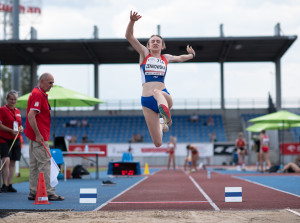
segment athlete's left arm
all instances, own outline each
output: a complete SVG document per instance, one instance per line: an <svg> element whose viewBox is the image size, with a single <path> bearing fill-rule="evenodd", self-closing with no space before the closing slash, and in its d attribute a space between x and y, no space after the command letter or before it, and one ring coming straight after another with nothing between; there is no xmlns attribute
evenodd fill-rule
<svg viewBox="0 0 300 223"><path fill-rule="evenodd" d="M191 46L187 45L186 51L187 49L188 54L185 54L177 56L172 55L168 54L166 54L164 55L168 61L169 62L184 62L189 60L194 59L195 55L195 51L194 50Z"/></svg>

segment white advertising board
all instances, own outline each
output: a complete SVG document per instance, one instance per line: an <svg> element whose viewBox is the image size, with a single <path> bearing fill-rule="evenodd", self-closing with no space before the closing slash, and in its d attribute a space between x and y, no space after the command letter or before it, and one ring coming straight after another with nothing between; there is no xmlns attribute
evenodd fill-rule
<svg viewBox="0 0 300 223"><path fill-rule="evenodd" d="M131 145L133 156L160 156L158 157L164 156L168 156L168 149L167 144L163 144L162 146L157 148L151 143L132 143ZM129 145L130 144L119 144L115 143L117 144L107 144L107 156L110 157L122 156L123 153L128 151ZM200 158L201 157L212 157L213 155L213 144L211 143L196 143L192 145L195 145L198 149ZM175 151L175 155L178 156L186 156L187 154L186 143L178 143Z"/></svg>

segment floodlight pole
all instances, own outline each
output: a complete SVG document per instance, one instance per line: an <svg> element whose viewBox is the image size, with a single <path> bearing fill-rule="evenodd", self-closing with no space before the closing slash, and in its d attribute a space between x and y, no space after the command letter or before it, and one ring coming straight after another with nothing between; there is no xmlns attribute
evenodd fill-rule
<svg viewBox="0 0 300 223"><path fill-rule="evenodd" d="M280 110L282 108L281 93L281 66L280 57L279 57L274 60L275 65L276 87L276 106L277 110ZM280 23L277 23L274 28L274 32L275 36L280 36L280 30L281 32Z"/></svg>
<svg viewBox="0 0 300 223"><path fill-rule="evenodd" d="M224 59L223 57L220 61L220 81L221 87L220 85L220 90L221 96L220 94L221 104L221 109L223 110L225 109L225 105L224 90ZM220 32L220 37L223 38L224 36L223 24L220 24L219 28Z"/></svg>
<svg viewBox="0 0 300 223"><path fill-rule="evenodd" d="M277 110L280 110L282 108L281 93L281 63L280 58L277 58L275 61L275 68L276 84L276 106Z"/></svg>
<svg viewBox="0 0 300 223"><path fill-rule="evenodd" d="M19 0L14 0L13 3L13 39L15 40L19 40ZM20 83L19 76L20 70L19 66L13 66L12 83L12 89L14 89L17 91L21 90L20 89Z"/></svg>
<svg viewBox="0 0 300 223"><path fill-rule="evenodd" d="M30 70L30 76L31 74L30 81L31 79L30 84L30 88L32 89L36 86L37 86L38 81L37 78L37 63L33 60L32 59ZM30 32L31 36L31 40L36 40L37 38L37 30L33 27L31 27Z"/></svg>
<svg viewBox="0 0 300 223"><path fill-rule="evenodd" d="M221 91L221 109L224 110L225 108L225 104L224 100L225 102L224 95L224 62L220 62L220 79L221 87L220 85Z"/></svg>
<svg viewBox="0 0 300 223"><path fill-rule="evenodd" d="M99 98L99 63L100 62L96 61L94 63L94 96L95 98ZM99 37L99 31L97 26L95 25L94 24L94 29L93 36L94 34L94 39L98 39ZM97 111L99 110L99 106L98 104L94 106L94 110Z"/></svg>
<svg viewBox="0 0 300 223"><path fill-rule="evenodd" d="M14 0L13 7L13 39L19 39L19 0Z"/></svg>
<svg viewBox="0 0 300 223"><path fill-rule="evenodd" d="M99 63L95 62L94 65L94 96L95 98L99 98ZM94 110L97 111L99 110L99 104L97 104L96 106L95 104Z"/></svg>

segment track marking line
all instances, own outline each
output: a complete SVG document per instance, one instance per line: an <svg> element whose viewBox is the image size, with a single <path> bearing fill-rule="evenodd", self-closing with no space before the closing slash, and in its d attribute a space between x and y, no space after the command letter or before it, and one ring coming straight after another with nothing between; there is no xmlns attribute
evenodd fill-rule
<svg viewBox="0 0 300 223"><path fill-rule="evenodd" d="M296 211L289 209L285 209L285 210L290 212L300 217L300 213Z"/></svg>
<svg viewBox="0 0 300 223"><path fill-rule="evenodd" d="M144 176L144 178L139 181L125 190L115 196L95 209L92 211L97 211L99 210L108 204L113 200L120 196L129 190L145 180L148 179L148 176ZM157 171L151 175L157 174L155 173L162 171L160 170Z"/></svg>
<svg viewBox="0 0 300 223"><path fill-rule="evenodd" d="M129 190L134 187L148 178L148 176L146 176L146 177L142 179L130 187L123 191L107 201L107 202L104 203L92 211L97 211L99 210L108 204L113 200L120 196Z"/></svg>
<svg viewBox="0 0 300 223"><path fill-rule="evenodd" d="M211 200L211 199L204 191L200 186L194 179L192 176L189 176L190 180L193 182L196 187L202 194L206 199L210 205L215 209L213 210L220 211L219 207Z"/></svg>
<svg viewBox="0 0 300 223"><path fill-rule="evenodd" d="M285 191L269 186L259 183L257 183L257 182L246 179L241 178L237 176L232 176L232 177L237 179L242 180L255 184L271 189L281 192L291 195L298 197L300 197L300 195L295 194Z"/></svg>
<svg viewBox="0 0 300 223"><path fill-rule="evenodd" d="M154 202L150 201L140 202L136 201L138 202L108 202L111 204L178 204L189 203L187 204L192 203L209 203L209 201L152 201Z"/></svg>

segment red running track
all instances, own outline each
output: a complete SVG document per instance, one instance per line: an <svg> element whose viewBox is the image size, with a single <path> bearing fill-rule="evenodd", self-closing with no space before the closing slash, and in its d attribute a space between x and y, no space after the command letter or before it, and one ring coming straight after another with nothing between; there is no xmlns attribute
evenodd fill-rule
<svg viewBox="0 0 300 223"><path fill-rule="evenodd" d="M129 211L138 210L265 210L269 209L300 208L300 198L292 195L265 187L236 178L230 175L224 175L213 172L211 174L211 179L207 179L206 171L201 171L191 174L187 174L180 170L172 171L162 170L150 176L146 179L129 190L119 196L102 207L100 210ZM225 203L225 187L242 187L243 192L242 196L243 202L229 202Z"/></svg>

